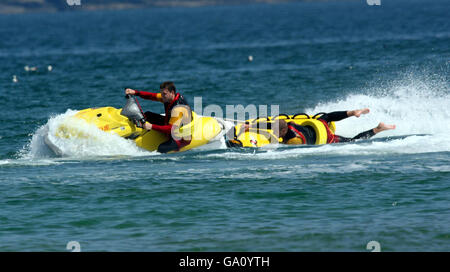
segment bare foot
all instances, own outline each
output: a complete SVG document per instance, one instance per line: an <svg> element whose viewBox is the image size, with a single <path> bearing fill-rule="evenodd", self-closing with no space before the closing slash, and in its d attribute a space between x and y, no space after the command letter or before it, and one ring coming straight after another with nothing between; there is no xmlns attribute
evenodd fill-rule
<svg viewBox="0 0 450 272"><path fill-rule="evenodd" d="M386 125L385 123L381 122L380 122L377 127L373 129L374 133L376 134L382 131L386 130L395 129L396 127L396 125Z"/></svg>
<svg viewBox="0 0 450 272"><path fill-rule="evenodd" d="M355 110L348 112L351 113L347 115L352 116L354 116L359 118L361 114L366 114L370 112L370 109L369 108L365 108L363 109Z"/></svg>

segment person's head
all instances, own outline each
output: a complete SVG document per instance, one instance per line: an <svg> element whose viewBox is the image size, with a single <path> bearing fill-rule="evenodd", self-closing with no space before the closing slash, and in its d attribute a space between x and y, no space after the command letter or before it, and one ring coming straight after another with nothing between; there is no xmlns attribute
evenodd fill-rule
<svg viewBox="0 0 450 272"><path fill-rule="evenodd" d="M288 131L288 126L285 120L280 119L276 119L273 123L272 125L272 129L275 136L283 138L287 133Z"/></svg>
<svg viewBox="0 0 450 272"><path fill-rule="evenodd" d="M165 81L167 82L163 82L160 86L160 92L164 103L168 103L172 102L175 98L176 92L176 88L173 82L169 81Z"/></svg>

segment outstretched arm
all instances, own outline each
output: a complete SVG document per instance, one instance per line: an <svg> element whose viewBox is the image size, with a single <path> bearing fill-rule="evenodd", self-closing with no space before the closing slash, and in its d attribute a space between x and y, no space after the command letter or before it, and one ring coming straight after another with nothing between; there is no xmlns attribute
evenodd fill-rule
<svg viewBox="0 0 450 272"><path fill-rule="evenodd" d="M136 95L145 99L162 102L162 97L160 93L145 92L145 91L134 90L129 88L127 88L125 92L126 94L135 95Z"/></svg>

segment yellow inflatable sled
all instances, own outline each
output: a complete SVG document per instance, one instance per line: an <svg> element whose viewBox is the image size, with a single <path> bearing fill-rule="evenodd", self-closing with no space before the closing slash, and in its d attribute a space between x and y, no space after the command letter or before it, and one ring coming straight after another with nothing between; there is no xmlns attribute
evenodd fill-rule
<svg viewBox="0 0 450 272"><path fill-rule="evenodd" d="M144 117L142 112L136 103L134 97L127 96L128 101L122 110L111 107L91 108L80 111L72 117L85 120L88 124L93 124L99 129L109 133L114 133L124 138L132 140L140 147L150 151L157 150L159 145L169 139L167 135L157 131L153 130L148 131L140 127L139 123L142 122ZM173 135L180 138L191 139L190 144L181 148L179 151L186 151L206 144L215 137L222 131L222 127L214 117L202 117L192 112L191 122L173 131ZM54 135L61 138L86 137L81 130L77 131L75 127L61 124Z"/></svg>
<svg viewBox="0 0 450 272"><path fill-rule="evenodd" d="M293 122L296 124L304 126L309 126L313 128L316 134L316 139L315 144L317 145L326 144L328 140L328 135L326 127L321 121L317 120L323 113L319 113L311 117L307 114L303 113L292 115L281 114L275 117L266 117L247 120L251 126L247 132L242 129L243 123L239 124L234 127L233 135L233 139L227 141L226 143L228 147L261 147L270 144L282 143L282 138L278 138L273 132L271 125L276 119L283 119L288 123ZM333 134L335 133L335 122L329 122L328 126ZM259 127L258 124L262 124Z"/></svg>

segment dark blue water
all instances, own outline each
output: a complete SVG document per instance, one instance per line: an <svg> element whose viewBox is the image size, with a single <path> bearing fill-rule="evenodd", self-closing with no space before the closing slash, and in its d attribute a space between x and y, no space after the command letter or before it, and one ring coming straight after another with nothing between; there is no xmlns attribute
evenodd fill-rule
<svg viewBox="0 0 450 272"><path fill-rule="evenodd" d="M366 251L368 241L379 241L382 251L450 251L450 122L450 91L449 87L450 39L449 2L440 1L382 1L382 6L368 6L365 1L313 2L270 5L222 6L191 8L157 8L143 10L45 13L0 16L0 122L0 251L65 251L68 241L79 241L82 251ZM140 150L132 142L86 129L95 139L56 142L65 155L57 157L43 142L45 131L63 123L65 118L84 108L106 106L122 107L124 103L123 92L125 88L157 90L161 81L173 80L178 88L191 102L201 96L203 105L219 105L225 113L226 105L278 105L282 113L334 111L370 107L370 114L337 122L337 134L350 137L375 126L381 121L398 125L397 129L381 133L371 140L354 143L309 147L272 146L258 150L228 150L221 139L197 150L166 155ZM144 109L163 112L163 105L140 100ZM24 66L37 67L37 71L26 71Z"/></svg>

